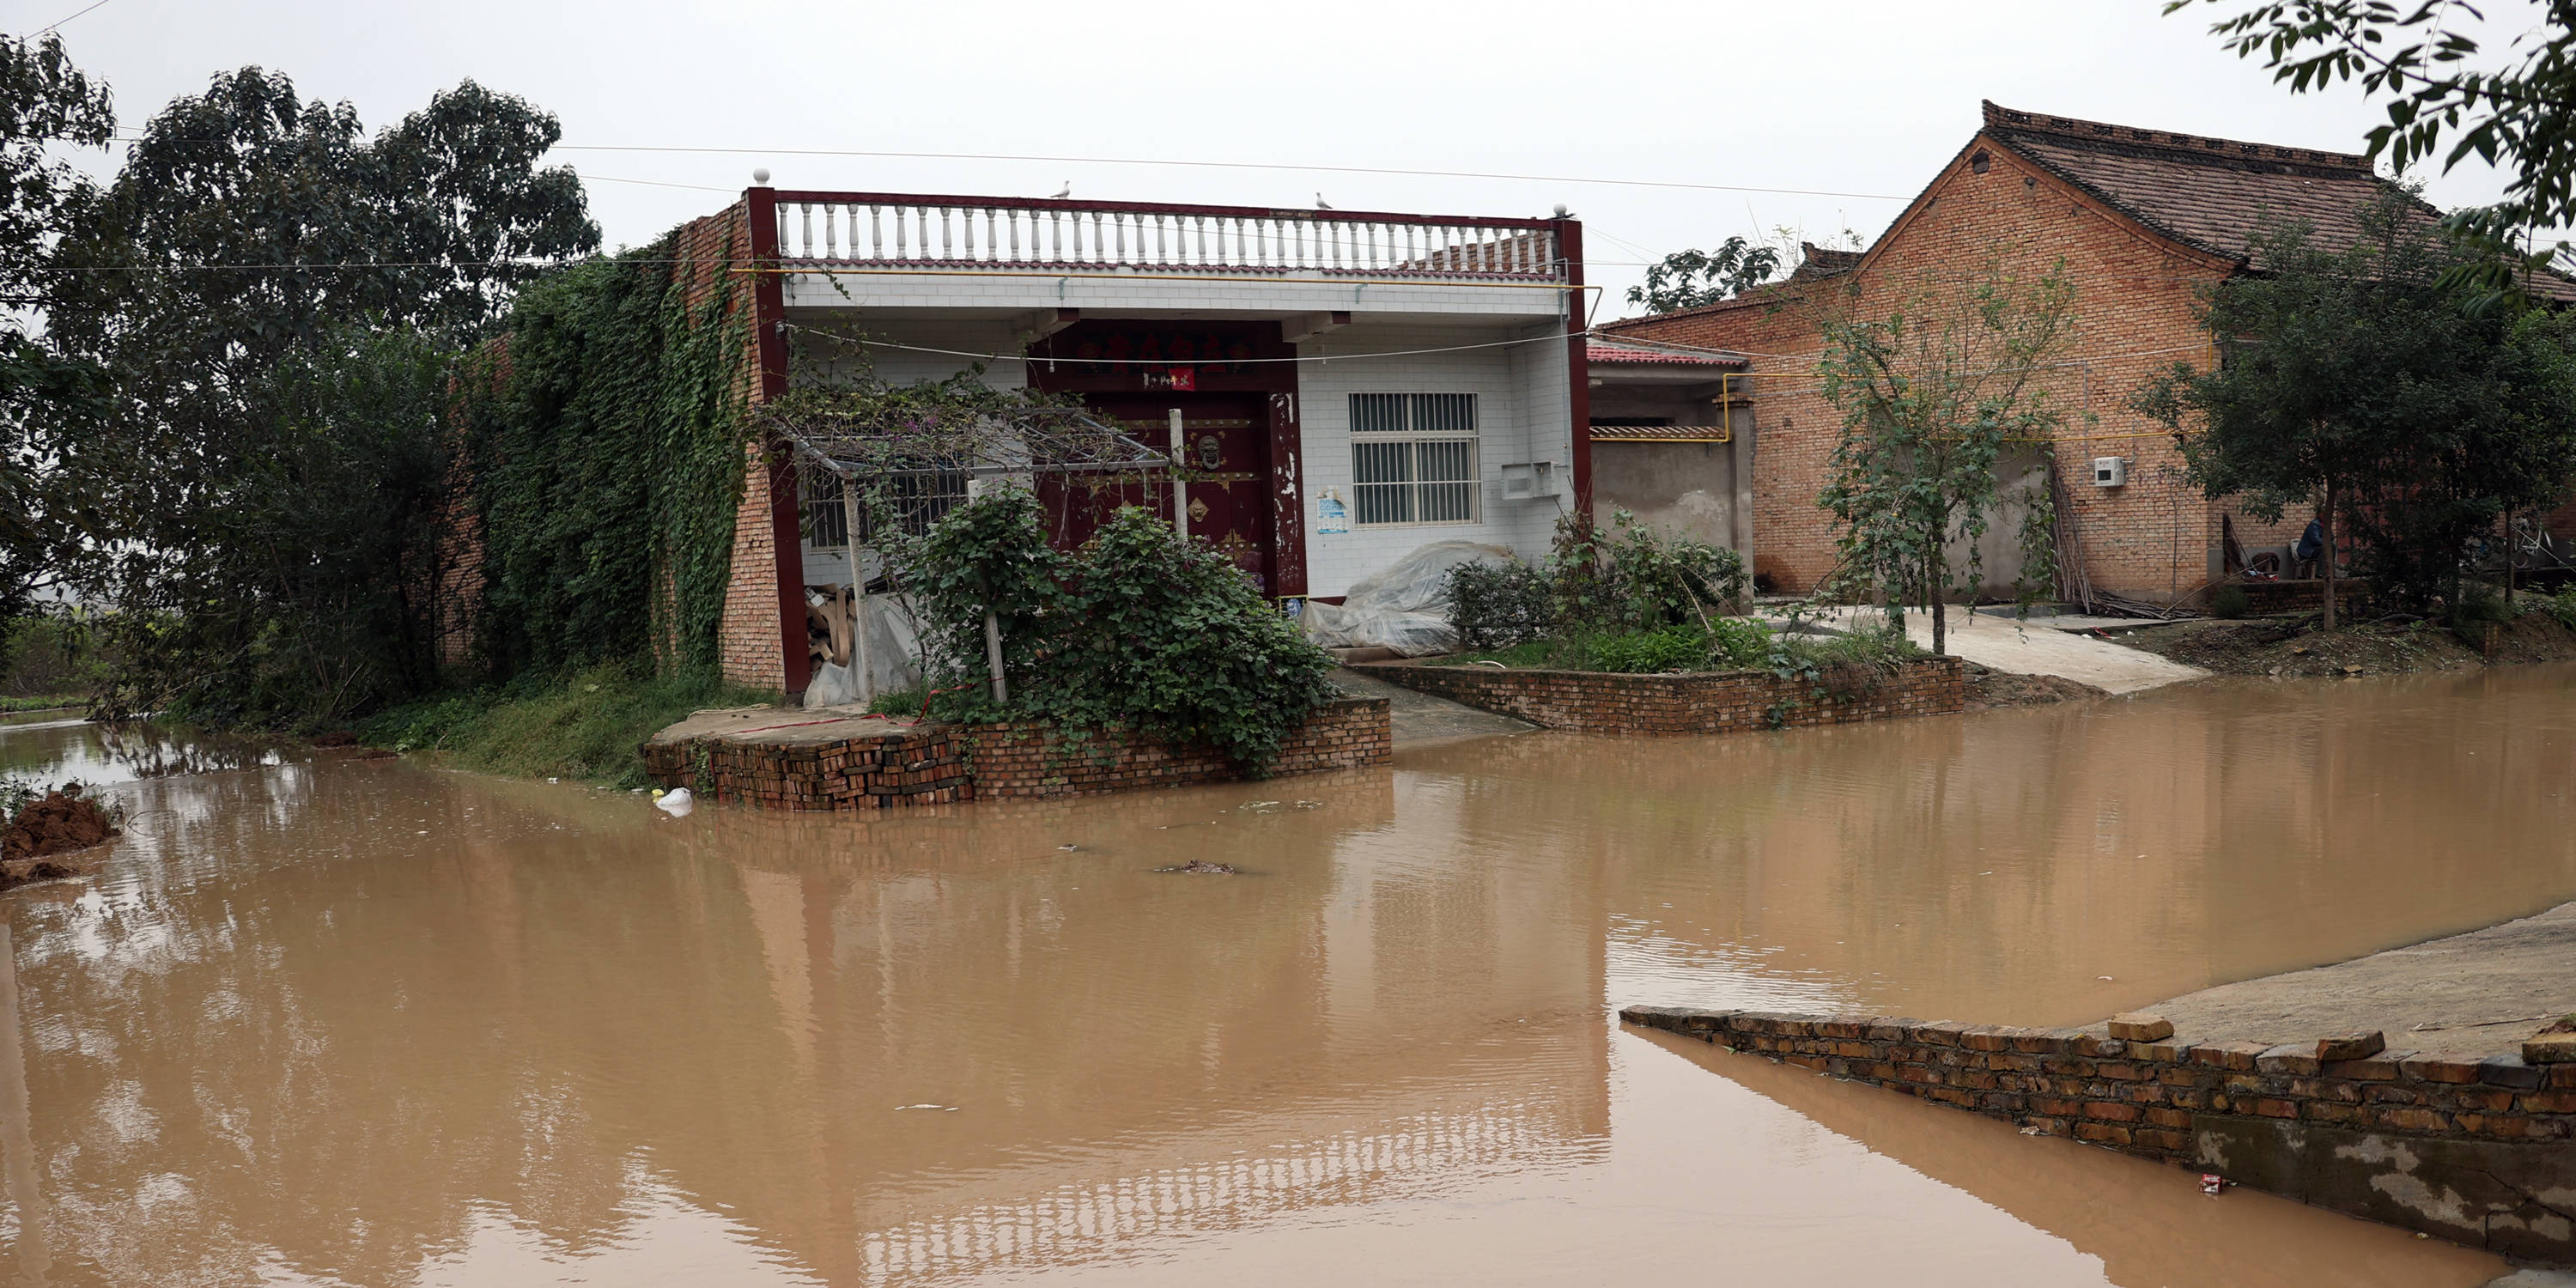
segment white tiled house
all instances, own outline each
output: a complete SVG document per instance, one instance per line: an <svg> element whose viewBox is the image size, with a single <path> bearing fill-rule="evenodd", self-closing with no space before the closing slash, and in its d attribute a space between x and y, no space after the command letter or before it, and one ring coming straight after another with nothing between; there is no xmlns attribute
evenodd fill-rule
<svg viewBox="0 0 2576 1288"><path fill-rule="evenodd" d="M879 378L905 383L982 367L986 382L1070 391L1156 448L1168 448L1175 409L1185 457L1217 481L1189 485L1189 531L1230 551L1274 599L1337 598L1362 578L1430 541L1468 538L1542 559L1557 517L1589 495L1590 444L1571 430L1587 417L1580 223L1565 217L1530 219L754 189L741 206L758 275L764 388L845 374L861 351ZM800 589L849 581L837 522L797 516L797 489L775 469L747 497L735 560L775 560L775 579L747 590L739 567L725 635L728 673L800 693L805 684ZM758 628L774 604L778 634Z"/></svg>

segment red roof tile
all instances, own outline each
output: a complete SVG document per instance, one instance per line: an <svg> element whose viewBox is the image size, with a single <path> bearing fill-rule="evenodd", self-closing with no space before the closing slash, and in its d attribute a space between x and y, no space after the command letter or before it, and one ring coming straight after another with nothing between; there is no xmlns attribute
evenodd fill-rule
<svg viewBox="0 0 2576 1288"><path fill-rule="evenodd" d="M1609 344L1595 339L1587 342L1588 360L1593 363L1704 366L1741 369L1748 365L1745 357Z"/></svg>

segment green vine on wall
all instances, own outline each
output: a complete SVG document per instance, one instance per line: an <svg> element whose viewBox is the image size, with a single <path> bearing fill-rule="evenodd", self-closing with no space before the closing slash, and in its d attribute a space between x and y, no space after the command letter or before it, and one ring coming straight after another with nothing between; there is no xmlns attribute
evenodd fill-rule
<svg viewBox="0 0 2576 1288"><path fill-rule="evenodd" d="M677 231L641 249L574 265L527 287L515 303L504 341L474 355L460 388L474 514L480 518L486 583L480 642L484 665L501 675L647 656L679 668L713 668L746 463L749 312L727 263L682 260Z"/></svg>

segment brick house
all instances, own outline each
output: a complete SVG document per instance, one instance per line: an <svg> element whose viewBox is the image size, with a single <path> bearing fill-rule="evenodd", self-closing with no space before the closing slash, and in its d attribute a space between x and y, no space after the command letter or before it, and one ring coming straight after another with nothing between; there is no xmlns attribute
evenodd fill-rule
<svg viewBox="0 0 2576 1288"><path fill-rule="evenodd" d="M755 185L735 205L684 228L684 242L727 237L753 323L745 373L756 400L779 396L792 381L845 379L854 344L876 377L901 384L976 371L991 385L1064 391L1161 451L1178 419L1182 453L1204 480L1188 485L1189 531L1222 547L1276 600L1332 597L1430 541L1466 538L1542 558L1557 517L1590 489L1590 442L1572 432L1587 417L1580 222L1564 216L1530 219L772 189ZM837 501L825 501L785 453L770 450L749 461L719 642L727 678L800 695L809 681L805 593L850 580ZM968 494L964 477L924 499L933 513ZM1147 490L1158 513L1173 508L1160 488Z"/></svg>
<svg viewBox="0 0 2576 1288"><path fill-rule="evenodd" d="M2126 406L2133 391L2153 373L2179 359L2207 364L2212 345L2193 319L2196 292L2238 274L2262 272L2248 245L2264 216L2309 222L2324 247L2348 246L2360 233L2357 211L2393 187L2362 157L2039 115L1984 103L1982 126L1865 253L1809 250L1808 260L1786 283L1712 306L1597 325L1595 335L1607 344L1743 355L1751 408L1741 435L1755 439L1750 503L1760 541L1755 568L1770 585L1808 591L1835 563L1835 529L1817 502L1841 417L1817 392L1818 320L1826 308L1879 317L1929 283L1956 282L1998 257L2005 271L2027 278L2058 270L2075 286L2076 333L2048 386L2053 401L2070 415L2061 437L2025 464L2041 479L2052 460L2059 480L2061 538L2070 537L2093 589L2158 603L2190 599L2221 575L2223 524L2252 553L2293 543L2309 516L2293 512L2266 526L2188 486L2171 436ZM2096 486L2095 461L2118 460L2115 484Z"/></svg>

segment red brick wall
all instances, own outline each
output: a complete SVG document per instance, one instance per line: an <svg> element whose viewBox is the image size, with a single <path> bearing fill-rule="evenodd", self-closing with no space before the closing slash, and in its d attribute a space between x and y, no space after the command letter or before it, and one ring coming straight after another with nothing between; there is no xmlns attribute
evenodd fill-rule
<svg viewBox="0 0 2576 1288"><path fill-rule="evenodd" d="M987 725L974 730L972 760L976 794L982 799L1063 797L1242 778L1241 768L1222 752L1207 746L1177 747L1128 734L1110 735L1070 746L1059 746L1045 728L1025 725ZM1276 776L1388 763L1392 753L1390 705L1387 699L1341 698L1319 709L1288 738L1270 772Z"/></svg>
<svg viewBox="0 0 2576 1288"><path fill-rule="evenodd" d="M768 690L785 690L788 675L779 618L777 547L771 520L772 474L766 451L756 444L747 450L744 488L735 523L730 572L718 638L720 669L727 680Z"/></svg>
<svg viewBox="0 0 2576 1288"><path fill-rule="evenodd" d="M2038 1134L2065 1136L2184 1167L2217 1169L2232 1179L2268 1179L2290 1196L2513 1253L2562 1261L2575 1245L2566 1237L2521 1237L2524 1221L2490 1221L2466 1203L2458 1226L2437 1219L2438 1205L2381 1204L2334 1191L2372 1186L2322 1184L2317 1158L2255 1157L2265 1123L2294 1124L2313 1138L2330 1169L2335 1133L2350 1131L2387 1137L2436 1142L2479 1163L2501 1145L2540 1142L2561 1157L2576 1129L2576 1064L2529 1065L2513 1055L2458 1061L2393 1050L2353 1060L2320 1060L2317 1041L2271 1046L2262 1043L2126 1042L2074 1029L2034 1029L1844 1015L1795 1015L1635 1006L1622 1009L1622 1019L2009 1121ZM2437 1173L2447 1160L2418 1145L2430 1158L2418 1183L2451 1180L2479 1200L2501 1187L2470 1174L2446 1179Z"/></svg>
<svg viewBox="0 0 2576 1288"><path fill-rule="evenodd" d="M2095 588L2157 602L2201 587L2218 519L2209 503L2181 482L2179 453L2158 426L2126 408L2128 397L2153 373L2179 359L2206 364L2210 345L2193 318L2195 289L2221 279L2229 265L2152 234L1982 136L1956 159L1853 273L1703 310L1603 325L1606 333L1742 351L1752 356L1756 406L1756 566L1787 590L1808 591L1833 565L1836 530L1816 502L1839 431L1840 415L1818 393L1819 324L1828 315L1883 317L1927 290L1947 292L1982 275L1990 261L2025 279L2056 270L2075 287L2075 331L2043 385L2068 421L2054 450L2070 496L2069 514ZM2113 490L2092 487L2090 460L2096 456L2129 457L2128 485ZM1993 158L1986 174L1975 174L1966 157L1980 146ZM2239 523L2249 539L2265 530Z"/></svg>
<svg viewBox="0 0 2576 1288"><path fill-rule="evenodd" d="M973 726L930 725L826 743L760 743L726 739L646 744L641 750L651 779L662 786L702 789L714 798L794 810L863 810L972 800L1057 798L1243 778L1243 767L1210 746L1179 747L1131 735L1108 735L1061 746L1042 725L993 724ZM1393 754L1388 700L1351 697L1326 703L1289 736L1270 772L1276 776L1385 764Z"/></svg>
<svg viewBox="0 0 2576 1288"><path fill-rule="evenodd" d="M1849 675L1828 675L1819 696L1817 683L1756 672L1673 675L1639 675L1393 663L1354 665L1350 669L1415 690L1555 729L1618 733L1697 734L1841 723L1960 711L1963 704L1963 672L1958 658L1941 656L1896 664L1889 673L1856 666Z"/></svg>

